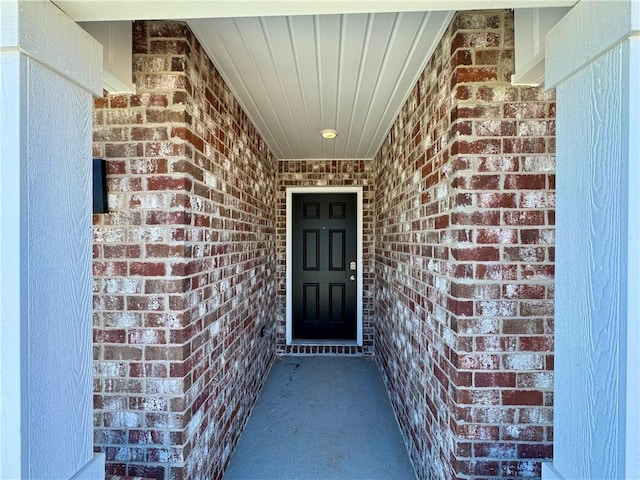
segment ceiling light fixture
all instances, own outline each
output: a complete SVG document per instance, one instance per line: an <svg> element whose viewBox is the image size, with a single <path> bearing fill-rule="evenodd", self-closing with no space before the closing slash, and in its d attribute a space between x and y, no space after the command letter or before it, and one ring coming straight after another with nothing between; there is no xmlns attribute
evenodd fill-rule
<svg viewBox="0 0 640 480"><path fill-rule="evenodd" d="M334 129L324 129L320 131L321 136L326 139L334 139L338 134L338 132Z"/></svg>

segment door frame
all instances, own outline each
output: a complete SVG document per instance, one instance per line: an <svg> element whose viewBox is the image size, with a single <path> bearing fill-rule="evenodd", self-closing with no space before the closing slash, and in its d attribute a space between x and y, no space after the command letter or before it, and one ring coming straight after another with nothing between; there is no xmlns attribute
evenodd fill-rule
<svg viewBox="0 0 640 480"><path fill-rule="evenodd" d="M286 187L286 345L313 344L352 345L363 346L362 320L363 290L363 274L362 270L363 262L363 188L359 186L328 186L324 187ZM292 267L292 200L295 193L317 193L321 194L342 193L355 193L357 216L356 222L357 238L357 269L356 273L357 289L357 330L356 341L332 340L321 341L307 340L297 340L292 338Z"/></svg>

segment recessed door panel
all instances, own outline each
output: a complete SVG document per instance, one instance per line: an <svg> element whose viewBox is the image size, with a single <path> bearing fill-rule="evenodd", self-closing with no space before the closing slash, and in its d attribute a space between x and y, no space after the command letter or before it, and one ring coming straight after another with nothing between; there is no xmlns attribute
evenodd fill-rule
<svg viewBox="0 0 640 480"><path fill-rule="evenodd" d="M315 283L311 284L306 282L303 286L303 318L305 322L318 322L320 317L319 314L319 284Z"/></svg>
<svg viewBox="0 0 640 480"><path fill-rule="evenodd" d="M336 271L344 271L346 263L345 254L345 230L331 230L329 233L329 269Z"/></svg>
<svg viewBox="0 0 640 480"><path fill-rule="evenodd" d="M317 230L303 230L303 270L319 270L319 244L320 232Z"/></svg>
<svg viewBox="0 0 640 480"><path fill-rule="evenodd" d="M356 340L357 334L357 246L357 205L355 193L294 193L292 197L291 254L291 284L292 336L294 340L307 339L322 340L327 339Z"/></svg>
<svg viewBox="0 0 640 480"><path fill-rule="evenodd" d="M346 204L343 202L330 202L329 207L329 218L334 219L344 219L346 215Z"/></svg>
<svg viewBox="0 0 640 480"><path fill-rule="evenodd" d="M315 202L305 202L303 205L303 219L318 219L320 214L320 207L319 203Z"/></svg>
<svg viewBox="0 0 640 480"><path fill-rule="evenodd" d="M343 322L345 319L345 284L343 283L339 284L333 283L329 285L329 302L330 322Z"/></svg>

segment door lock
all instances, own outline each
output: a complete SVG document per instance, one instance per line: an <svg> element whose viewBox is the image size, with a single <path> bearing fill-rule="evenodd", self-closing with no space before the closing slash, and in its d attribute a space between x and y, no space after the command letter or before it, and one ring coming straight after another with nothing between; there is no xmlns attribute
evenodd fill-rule
<svg viewBox="0 0 640 480"><path fill-rule="evenodd" d="M355 271L357 267L357 265L355 261L351 261L353 262L350 262L350 269L351 271Z"/></svg>

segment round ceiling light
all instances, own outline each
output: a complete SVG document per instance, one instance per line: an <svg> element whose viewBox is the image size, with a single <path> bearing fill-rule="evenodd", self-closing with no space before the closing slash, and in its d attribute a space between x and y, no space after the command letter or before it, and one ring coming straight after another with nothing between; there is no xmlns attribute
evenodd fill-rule
<svg viewBox="0 0 640 480"><path fill-rule="evenodd" d="M338 134L338 132L334 129L324 129L320 131L321 136L326 139L331 139L335 138Z"/></svg>

